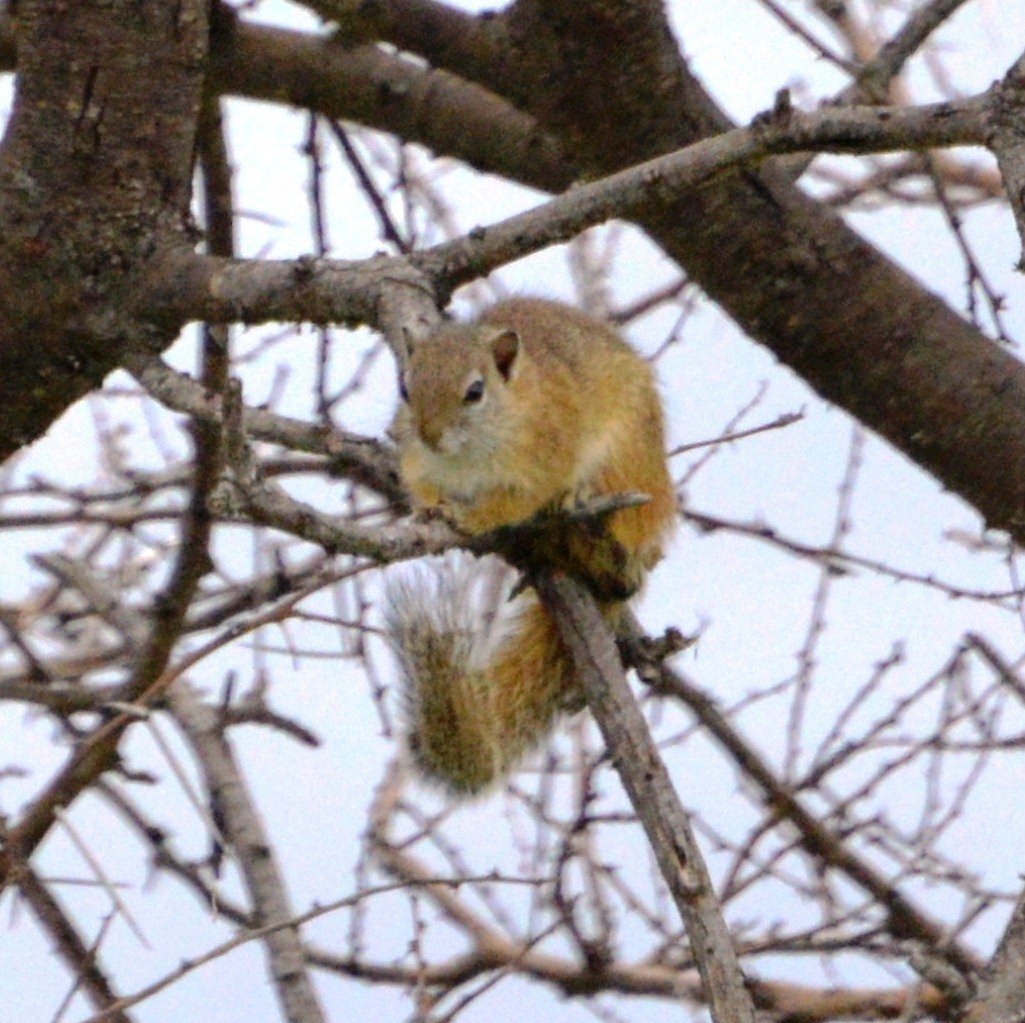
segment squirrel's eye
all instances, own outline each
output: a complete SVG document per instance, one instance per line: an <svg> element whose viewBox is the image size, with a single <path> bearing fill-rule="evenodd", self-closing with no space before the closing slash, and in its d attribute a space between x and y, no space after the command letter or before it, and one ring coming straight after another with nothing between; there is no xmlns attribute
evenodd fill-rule
<svg viewBox="0 0 1025 1023"><path fill-rule="evenodd" d="M464 395L464 404L470 404L477 403L482 399L484 392L484 381L481 377L473 381L468 387Z"/></svg>

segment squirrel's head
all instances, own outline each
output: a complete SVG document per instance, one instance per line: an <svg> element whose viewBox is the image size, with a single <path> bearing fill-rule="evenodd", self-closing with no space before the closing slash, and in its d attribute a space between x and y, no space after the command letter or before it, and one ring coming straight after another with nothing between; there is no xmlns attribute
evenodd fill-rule
<svg viewBox="0 0 1025 1023"><path fill-rule="evenodd" d="M401 385L402 397L409 410L411 423L418 437L426 446L443 454L454 455L473 450L475 446L493 444L505 410L508 391L521 369L525 358L519 335L509 328L490 325L471 327L448 324L413 349Z"/></svg>

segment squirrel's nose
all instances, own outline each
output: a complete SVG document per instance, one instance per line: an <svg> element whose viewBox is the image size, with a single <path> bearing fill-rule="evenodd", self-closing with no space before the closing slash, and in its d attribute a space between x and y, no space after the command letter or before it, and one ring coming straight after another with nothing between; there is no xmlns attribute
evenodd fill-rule
<svg viewBox="0 0 1025 1023"><path fill-rule="evenodd" d="M442 423L435 417L424 415L417 415L416 420L417 434L423 443L432 449L437 449L444 432Z"/></svg>

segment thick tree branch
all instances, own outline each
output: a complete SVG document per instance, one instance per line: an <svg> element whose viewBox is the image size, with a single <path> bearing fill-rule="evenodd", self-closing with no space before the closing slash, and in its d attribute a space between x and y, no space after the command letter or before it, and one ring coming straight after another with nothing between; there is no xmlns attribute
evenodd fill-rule
<svg viewBox="0 0 1025 1023"><path fill-rule="evenodd" d="M766 166L756 174L750 170L646 208L636 218L741 325L828 399L851 412L978 509L988 525L1025 536L1025 418L1025 375L1019 362L995 346L885 257ZM658 4L644 2L626 8L599 0L537 4L523 0L514 7L524 83L548 74L544 100L532 104L544 123L575 143L585 163L603 169L692 133L721 130L722 116L683 66ZM598 114L574 98L588 92L610 128L599 140L586 129ZM620 41L611 56L606 42L612 31Z"/></svg>
<svg viewBox="0 0 1025 1023"><path fill-rule="evenodd" d="M152 316L178 329L190 320L218 323L302 322L356 324L376 322L376 308L382 288L387 286L389 275L409 274L400 260L383 257L361 261L319 260L311 257L294 260L246 260L177 252L164 255L150 264L147 286L135 296L135 305L142 315Z"/></svg>
<svg viewBox="0 0 1025 1023"><path fill-rule="evenodd" d="M207 38L205 2L193 0L171 5L155 0L115 0L102 4L58 4L44 0L24 0L17 9L17 70L14 107L0 153L0 287L5 297L0 310L0 461L41 434L68 404L98 385L130 345L163 346L175 336L131 319L128 297L136 285L135 274L158 246L185 246L195 128Z"/></svg>
<svg viewBox="0 0 1025 1023"><path fill-rule="evenodd" d="M430 55L432 62L441 67L458 68L458 73L469 80L489 80L494 73L496 62L505 59L508 54L502 19L490 16L476 17L435 0L376 0L371 5L354 0L305 0L305 5L333 24L341 38L357 42L372 42L384 38L411 52L422 52L423 40L430 40Z"/></svg>
<svg viewBox="0 0 1025 1023"><path fill-rule="evenodd" d="M249 24L223 15L210 43L212 87L220 93L280 103L392 132L405 142L422 144L442 155L458 158L472 167L548 190L561 190L574 180L571 166L554 137L539 128L535 119L483 88L447 72L425 67L343 35L327 37Z"/></svg>

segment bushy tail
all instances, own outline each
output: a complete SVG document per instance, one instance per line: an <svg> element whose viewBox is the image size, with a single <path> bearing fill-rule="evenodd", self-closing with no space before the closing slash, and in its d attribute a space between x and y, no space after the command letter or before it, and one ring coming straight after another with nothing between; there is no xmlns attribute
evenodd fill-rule
<svg viewBox="0 0 1025 1023"><path fill-rule="evenodd" d="M583 702L569 656L553 623L531 591L518 597L512 616L503 615L489 628L468 587L441 575L429 580L421 576L413 582L403 581L388 588L387 632L402 669L409 751L422 774L459 797L481 793L508 775L521 758L545 741L560 713L581 708ZM608 605L605 613L610 619L619 605Z"/></svg>

